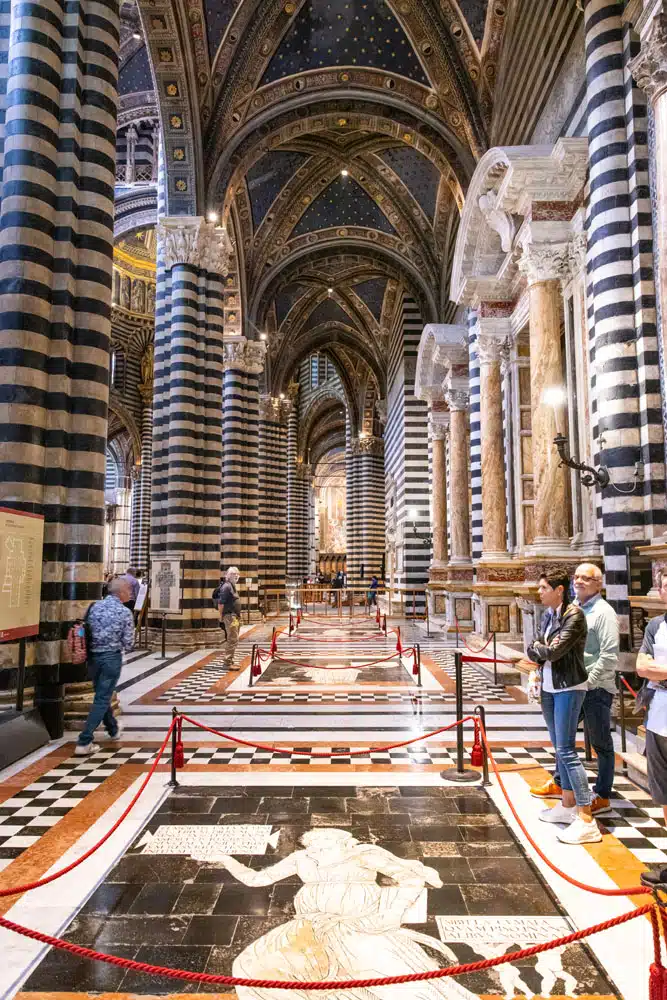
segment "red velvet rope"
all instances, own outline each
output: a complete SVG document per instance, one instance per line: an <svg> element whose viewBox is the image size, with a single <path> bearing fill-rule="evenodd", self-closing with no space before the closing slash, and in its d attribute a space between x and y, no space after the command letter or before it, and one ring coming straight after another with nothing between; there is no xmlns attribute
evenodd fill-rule
<svg viewBox="0 0 667 1000"><path fill-rule="evenodd" d="M475 716L469 715L446 726L431 732L420 735L411 739L386 746L370 747L354 751L345 751L317 752L293 748L282 748L244 740L236 736L213 729L198 721L183 714L182 720L198 728L231 742L241 745L288 756L292 754L306 756L313 758L324 758L362 756L371 753L379 753L401 748L417 742L435 737L456 727L466 722L474 720Z"/></svg>
<svg viewBox="0 0 667 1000"><path fill-rule="evenodd" d="M399 654L395 652L386 657L355 666L333 667L324 665L318 666L306 663L281 656L278 654L271 654L267 651L259 650L259 655L264 659L270 659L274 662L281 662L309 669L336 671L355 669L361 670L399 658ZM402 656L416 655L415 649L403 650Z"/></svg>
<svg viewBox="0 0 667 1000"><path fill-rule="evenodd" d="M182 717L178 716L172 720L163 742L153 763L139 789L123 813L104 836L92 847L79 858L63 869L41 879L18 887L8 888L0 890L0 898L20 894L45 885L57 879L73 870L86 860L104 844L118 828L127 817L142 794L155 771L164 752L172 732L178 721L182 724Z"/></svg>
<svg viewBox="0 0 667 1000"><path fill-rule="evenodd" d="M481 648L475 649L468 644L460 630L460 625L457 618L455 618L455 623L461 639L465 647L471 652L475 653L479 653L484 652L493 640L493 634L489 639Z"/></svg>
<svg viewBox="0 0 667 1000"><path fill-rule="evenodd" d="M374 640L386 638L384 632L369 634L336 639L333 638L329 639L324 638L320 639L296 634L292 637L301 641L321 643L347 643L347 644L361 640Z"/></svg>
<svg viewBox="0 0 667 1000"><path fill-rule="evenodd" d="M497 658L495 660L490 658L473 656L462 656L462 662L483 663L512 664L515 662L510 660Z"/></svg>
<svg viewBox="0 0 667 1000"><path fill-rule="evenodd" d="M494 958L424 972L360 980L314 981L247 979L157 966L99 952L23 926L0 916L0 927L79 957L98 961L151 975L197 983L261 989L310 990L322 991L335 990L342 991L428 981L457 976L486 970L503 964L516 962L556 948L578 942L592 935L628 922L655 910L655 904L650 903L629 912L557 939ZM660 964L659 940L658 936L656 964Z"/></svg>
<svg viewBox="0 0 667 1000"><path fill-rule="evenodd" d="M625 677L621 673L621 681L630 692L635 699L637 698L637 694L632 687L628 682Z"/></svg>
<svg viewBox="0 0 667 1000"><path fill-rule="evenodd" d="M497 764L490 749L485 728L480 721L480 726L482 737L486 751L499 786L516 821L529 842L546 865L553 871L571 884L580 889L604 896L630 896L646 894L652 892L649 888L642 885L628 888L606 889L588 885L575 879L557 867L540 848L526 828L508 794Z"/></svg>

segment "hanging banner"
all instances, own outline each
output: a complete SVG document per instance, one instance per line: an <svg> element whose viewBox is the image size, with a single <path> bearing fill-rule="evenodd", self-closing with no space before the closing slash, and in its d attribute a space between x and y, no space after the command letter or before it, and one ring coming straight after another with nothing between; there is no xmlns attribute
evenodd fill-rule
<svg viewBox="0 0 667 1000"><path fill-rule="evenodd" d="M0 642L12 641L39 633L44 520L42 516L0 507Z"/></svg>
<svg viewBox="0 0 667 1000"><path fill-rule="evenodd" d="M150 607L151 611L165 614L181 612L182 584L182 555L165 555L154 558L151 564L151 588Z"/></svg>

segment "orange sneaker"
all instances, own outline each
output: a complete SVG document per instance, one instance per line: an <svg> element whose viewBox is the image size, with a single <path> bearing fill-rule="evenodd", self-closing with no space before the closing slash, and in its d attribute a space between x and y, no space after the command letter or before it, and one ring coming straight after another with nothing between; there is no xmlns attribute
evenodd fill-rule
<svg viewBox="0 0 667 1000"><path fill-rule="evenodd" d="M560 797L562 793L562 788L550 778L541 785L536 785L531 788L531 795L538 798Z"/></svg>
<svg viewBox="0 0 667 1000"><path fill-rule="evenodd" d="M594 816L600 815L611 811L610 800L595 795L591 804L591 811Z"/></svg>

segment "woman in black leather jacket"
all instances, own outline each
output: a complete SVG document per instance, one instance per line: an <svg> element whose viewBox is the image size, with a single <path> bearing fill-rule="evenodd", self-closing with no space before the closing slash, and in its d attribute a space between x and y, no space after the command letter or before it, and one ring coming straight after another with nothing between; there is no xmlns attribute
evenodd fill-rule
<svg viewBox="0 0 667 1000"><path fill-rule="evenodd" d="M527 650L528 657L539 666L541 677L541 700L543 713L557 757L562 786L562 803L539 814L542 821L553 823L568 823L568 827L556 836L564 843L577 844L600 841L601 835L590 810L591 796L587 776L576 750L577 727L587 687L587 676L583 657L587 634L587 625L583 611L569 600L570 582L566 574L551 577L541 576L537 590L546 609L538 635Z"/></svg>

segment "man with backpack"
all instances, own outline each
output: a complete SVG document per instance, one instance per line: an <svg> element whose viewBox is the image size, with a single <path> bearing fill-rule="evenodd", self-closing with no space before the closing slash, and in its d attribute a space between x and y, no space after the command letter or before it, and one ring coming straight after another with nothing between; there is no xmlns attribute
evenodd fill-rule
<svg viewBox="0 0 667 1000"><path fill-rule="evenodd" d="M241 604L236 586L240 576L238 568L232 565L227 571L225 581L216 593L216 599L219 607L221 618L221 623L226 635L224 646L224 666L231 671L235 671L240 668L234 664L234 657L238 643L241 621Z"/></svg>
<svg viewBox="0 0 667 1000"><path fill-rule="evenodd" d="M110 738L115 741L120 735L122 727L113 714L111 703L120 675L122 666L122 652L131 650L134 642L134 624L133 613L124 605L131 599L131 584L126 578L120 577L110 581L108 596L89 607L84 623L86 635L88 674L94 685L94 700L75 750L75 756L86 756L98 750L92 736L102 722Z"/></svg>

